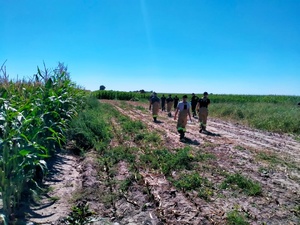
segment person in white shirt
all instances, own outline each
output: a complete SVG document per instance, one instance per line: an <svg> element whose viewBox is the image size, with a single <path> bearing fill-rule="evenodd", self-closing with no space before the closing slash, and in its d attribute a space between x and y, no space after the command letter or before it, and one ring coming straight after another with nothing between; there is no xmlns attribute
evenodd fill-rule
<svg viewBox="0 0 300 225"><path fill-rule="evenodd" d="M180 140L184 139L185 133L186 132L187 116L189 116L190 120L191 121L192 121L190 111L190 107L191 109L190 103L187 102L187 95L183 95L182 99L183 100L179 102L176 109L174 117L174 120L176 120L178 113L177 128L178 133L179 131L180 136Z"/></svg>

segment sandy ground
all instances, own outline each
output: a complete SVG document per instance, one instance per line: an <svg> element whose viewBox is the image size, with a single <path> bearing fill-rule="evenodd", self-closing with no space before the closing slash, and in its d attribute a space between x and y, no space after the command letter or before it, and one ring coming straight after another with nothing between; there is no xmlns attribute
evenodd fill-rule
<svg viewBox="0 0 300 225"><path fill-rule="evenodd" d="M86 155L84 160L70 154L59 154L56 161L51 170L51 174L46 181L46 185L51 187L49 195L42 199L38 205L24 209L28 221L38 224L59 224L60 219L64 217L70 212L70 208L75 204L71 202L78 189L85 188L84 200L89 202L92 210L96 213L95 220L92 224L215 224L226 224L226 212L234 209L246 215L250 224L300 224L300 217L299 213L300 205L300 142L294 139L292 135L279 134L257 130L236 123L226 122L219 119L209 117L208 122L207 132L199 133L199 126L196 118L187 125L187 143L180 142L174 119L168 117L166 112L160 112L158 123L154 123L147 105L139 102L127 102L125 106L118 101L102 101L113 105L123 114L128 116L133 120L139 120L146 124L149 131L159 132L165 144L169 149L190 146L197 151L204 151L216 155L216 160L210 162L208 171L201 171L201 175L207 178L216 185L221 183L224 178L218 171L225 171L229 173L240 173L261 184L263 192L261 196L250 196L230 190L216 190L210 201L203 200L191 191L187 193L176 190L162 174L157 174L152 171L138 169L143 181L131 185L129 191L114 201L113 205L105 204L102 197L109 192L114 193L118 187L106 185L109 177L97 171L102 170L107 172L107 168L100 168L96 161L97 156L92 152ZM131 175L127 163L121 161L115 174L114 180L122 180ZM280 163L272 164L257 157L261 153L281 159ZM122 140L112 140L111 145L123 145ZM114 129L118 129L116 124Z"/></svg>

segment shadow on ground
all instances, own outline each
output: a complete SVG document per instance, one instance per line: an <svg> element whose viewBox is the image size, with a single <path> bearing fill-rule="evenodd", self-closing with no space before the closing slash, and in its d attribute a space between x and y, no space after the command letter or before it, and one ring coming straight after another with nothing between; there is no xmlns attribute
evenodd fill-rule
<svg viewBox="0 0 300 225"><path fill-rule="evenodd" d="M186 138L180 139L180 142L192 145L196 145L196 146L200 145L200 142L196 140L193 140L189 138L185 137Z"/></svg>
<svg viewBox="0 0 300 225"><path fill-rule="evenodd" d="M221 137L221 135L216 133L215 133L205 130L206 131L202 131L202 133L207 135L210 136L214 136Z"/></svg>
<svg viewBox="0 0 300 225"><path fill-rule="evenodd" d="M42 211L53 205L57 200L50 197L47 192L50 186L49 184L42 184L40 182L39 187L35 188L37 193L39 197L38 201L35 201L32 196L32 191L25 194L15 214L12 219L13 224L23 225L28 224L31 218L35 218L40 219L45 218L49 218L56 213L51 213L46 215L42 213L37 213L37 211ZM58 183L62 182L62 179L56 179L62 175L61 166L67 163L67 158L64 157L64 152L59 151L57 152L62 154L55 154L48 162L47 160L48 173L44 179L44 183L48 183L49 182L54 183ZM42 199L47 199L44 203Z"/></svg>

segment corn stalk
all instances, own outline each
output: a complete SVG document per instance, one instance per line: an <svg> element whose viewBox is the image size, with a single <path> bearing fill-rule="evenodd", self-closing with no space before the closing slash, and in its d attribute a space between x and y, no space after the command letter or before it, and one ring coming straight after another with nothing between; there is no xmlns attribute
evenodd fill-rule
<svg viewBox="0 0 300 225"><path fill-rule="evenodd" d="M6 73L5 67L2 65L0 72L2 72L0 90L0 189L2 204L2 211L7 219L17 206L21 199L22 193L34 188L39 188L37 171L41 171L44 175L47 169L47 165L45 160L55 154L56 150L62 146L66 141L65 134L68 122L76 115L76 109L80 100L82 91L77 89L73 83L69 80L69 74L63 64L59 64L58 68L50 71L46 69L42 71L38 68L37 74L29 81L24 80L11 81Z"/></svg>

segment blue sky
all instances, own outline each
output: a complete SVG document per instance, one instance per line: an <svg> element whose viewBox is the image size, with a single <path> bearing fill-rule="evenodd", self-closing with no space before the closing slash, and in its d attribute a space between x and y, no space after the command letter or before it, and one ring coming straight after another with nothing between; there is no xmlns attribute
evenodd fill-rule
<svg viewBox="0 0 300 225"><path fill-rule="evenodd" d="M89 90L98 90L102 83L109 90L131 91L140 89L174 93L201 93L205 91L217 94L251 94L300 95L300 0L149 0L13 0L0 0L0 65L6 60L6 69L11 78L31 77L37 70L37 66L43 67L43 62L51 69L61 61L67 65L73 81Z"/></svg>

